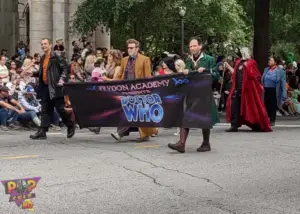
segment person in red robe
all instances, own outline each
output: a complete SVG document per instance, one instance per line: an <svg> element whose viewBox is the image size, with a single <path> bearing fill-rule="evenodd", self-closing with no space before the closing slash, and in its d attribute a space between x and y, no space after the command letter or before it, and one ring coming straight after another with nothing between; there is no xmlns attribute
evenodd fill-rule
<svg viewBox="0 0 300 214"><path fill-rule="evenodd" d="M227 101L226 110L226 116L227 122L231 122L231 127L225 131L229 132L237 132L239 127L243 125L248 125L253 131L272 132L271 126L262 97L263 91L263 87L261 84L261 74L257 67L255 60L251 58L248 48L242 48L240 51L241 58L236 61L234 70L228 63L224 63L224 66L232 72L232 87Z"/></svg>

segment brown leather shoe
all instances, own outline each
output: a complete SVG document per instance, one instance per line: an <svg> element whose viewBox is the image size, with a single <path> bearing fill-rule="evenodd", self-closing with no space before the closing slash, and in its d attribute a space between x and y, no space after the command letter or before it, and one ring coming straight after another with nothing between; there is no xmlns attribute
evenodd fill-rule
<svg viewBox="0 0 300 214"><path fill-rule="evenodd" d="M185 153L185 145L179 142L175 144L168 144L168 147L173 150L177 150L176 151L181 153Z"/></svg>
<svg viewBox="0 0 300 214"><path fill-rule="evenodd" d="M211 151L211 148L209 142L208 144L204 144L204 142L197 150L197 152L206 152Z"/></svg>

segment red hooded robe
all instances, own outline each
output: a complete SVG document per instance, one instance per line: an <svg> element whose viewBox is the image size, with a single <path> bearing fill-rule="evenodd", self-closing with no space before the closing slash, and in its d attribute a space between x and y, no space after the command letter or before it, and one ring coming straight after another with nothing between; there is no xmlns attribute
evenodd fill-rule
<svg viewBox="0 0 300 214"><path fill-rule="evenodd" d="M251 128L255 125L259 125L260 131L267 132L272 131L270 123L265 107L262 97L263 91L263 87L261 84L261 74L258 69L255 60L251 59L246 62L244 67L243 76L242 89L240 113L239 122L239 126L246 125ZM236 74L237 68L240 62L240 59L236 61L233 75L232 76L232 87L229 96L227 100L226 111L226 116L227 122L231 122L231 102L232 96L234 92L236 83Z"/></svg>

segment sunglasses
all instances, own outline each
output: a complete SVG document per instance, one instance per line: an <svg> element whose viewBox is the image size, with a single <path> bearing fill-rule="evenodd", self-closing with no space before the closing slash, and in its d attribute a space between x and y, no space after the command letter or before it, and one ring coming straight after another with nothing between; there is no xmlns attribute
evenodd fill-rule
<svg viewBox="0 0 300 214"><path fill-rule="evenodd" d="M130 50L137 48L135 47L128 47L128 49L132 49Z"/></svg>

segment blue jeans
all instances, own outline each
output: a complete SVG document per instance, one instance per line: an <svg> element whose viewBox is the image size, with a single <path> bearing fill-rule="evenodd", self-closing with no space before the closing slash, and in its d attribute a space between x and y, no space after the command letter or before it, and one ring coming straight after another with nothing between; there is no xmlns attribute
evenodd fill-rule
<svg viewBox="0 0 300 214"><path fill-rule="evenodd" d="M19 116L17 112L4 108L0 108L0 125L5 126L6 126L7 122L11 123L15 122L18 118L18 116Z"/></svg>
<svg viewBox="0 0 300 214"><path fill-rule="evenodd" d="M37 115L35 111L28 111L22 114L18 115L18 118L16 118L20 121L30 121L34 119L36 116L37 118Z"/></svg>

